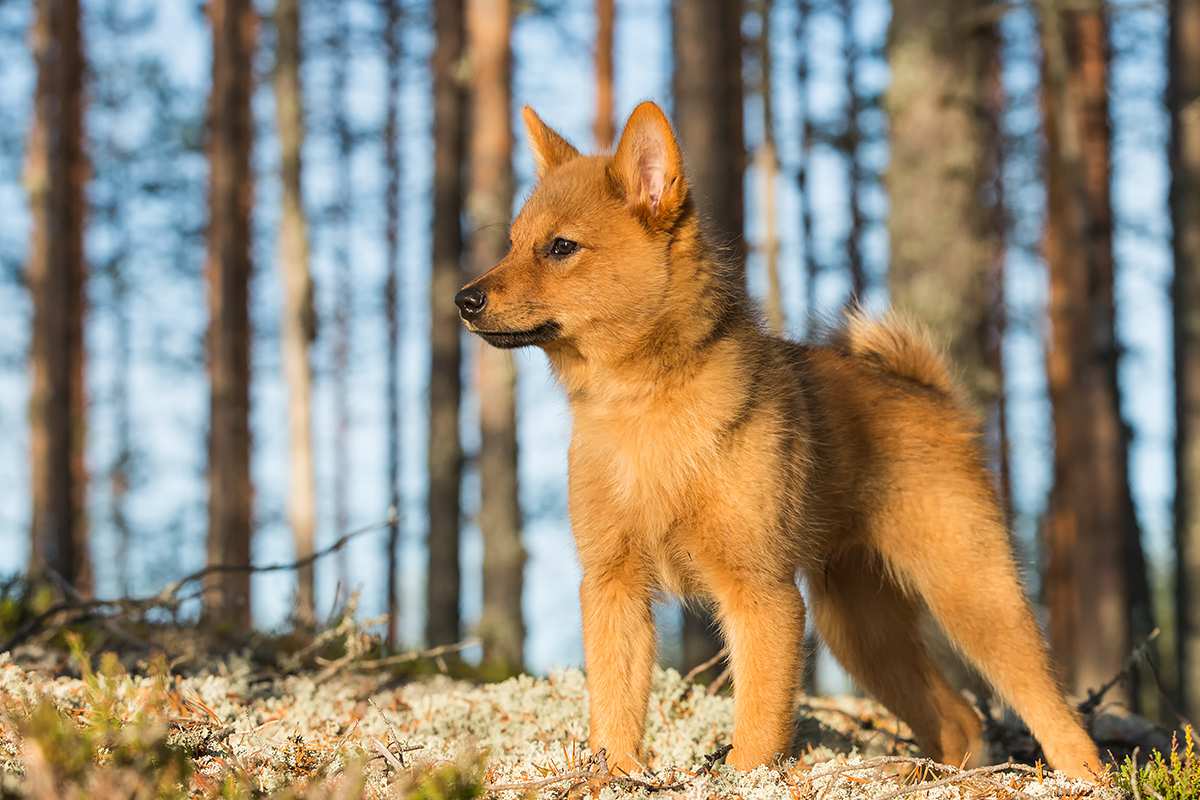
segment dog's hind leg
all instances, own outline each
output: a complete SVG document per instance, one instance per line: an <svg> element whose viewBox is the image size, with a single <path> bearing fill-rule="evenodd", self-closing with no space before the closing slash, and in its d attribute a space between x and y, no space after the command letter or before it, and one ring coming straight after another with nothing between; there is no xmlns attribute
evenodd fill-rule
<svg viewBox="0 0 1200 800"><path fill-rule="evenodd" d="M921 610L915 601L903 593L880 567L878 559L855 547L833 558L823 570L809 573L808 580L815 624L827 646L856 682L909 725L926 755L945 763L976 765L986 758L979 717L962 696L949 686L926 651L919 628Z"/></svg>
<svg viewBox="0 0 1200 800"><path fill-rule="evenodd" d="M1019 581L1007 534L999 514L983 491L931 492L924 486L895 501L872 538L890 572L908 590L921 597L948 636L1024 720L1042 746L1051 765L1071 775L1086 778L1101 767L1097 749L1070 708L1052 675L1048 655Z"/></svg>

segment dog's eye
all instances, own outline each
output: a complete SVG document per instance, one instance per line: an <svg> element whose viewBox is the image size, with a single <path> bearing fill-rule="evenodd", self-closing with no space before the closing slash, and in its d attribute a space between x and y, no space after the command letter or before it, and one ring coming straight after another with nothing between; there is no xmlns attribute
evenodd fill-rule
<svg viewBox="0 0 1200 800"><path fill-rule="evenodd" d="M562 258L570 255L577 251L579 247L578 243L559 237L553 240L549 249L549 254L557 258Z"/></svg>

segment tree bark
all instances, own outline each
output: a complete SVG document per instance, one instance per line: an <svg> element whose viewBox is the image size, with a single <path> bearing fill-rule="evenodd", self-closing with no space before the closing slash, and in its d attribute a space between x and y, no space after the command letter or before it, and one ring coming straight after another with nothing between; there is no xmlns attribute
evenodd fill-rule
<svg viewBox="0 0 1200 800"><path fill-rule="evenodd" d="M525 629L522 606L525 554L521 538L522 521L519 502L516 413L516 371L511 351L495 349L481 342L477 350L477 393L480 408L481 446L478 460L481 488L479 523L483 539L483 608L479 628L486 664L496 672L516 674L522 670ZM507 228L513 201L511 105L511 34L513 9L510 0L467 0L467 31L471 70L471 90L469 157L471 169L466 203L473 232L469 256L472 274L481 274L503 258L507 250Z"/></svg>
<svg viewBox="0 0 1200 800"><path fill-rule="evenodd" d="M925 323L947 345L978 407L992 409L999 391L998 380L989 358L990 278L996 245L984 196L990 166L985 152L986 130L985 102L988 26L979 22L980 10L989 6L989 0L897 0L894 4L887 51L892 78L885 98L890 138L890 160L885 182L891 199L888 220L890 255L889 280L893 305Z"/></svg>
<svg viewBox="0 0 1200 800"><path fill-rule="evenodd" d="M676 0L672 3L674 64L673 83L675 124L687 162L688 179L693 199L704 218L713 243L744 269L745 257L744 226L744 172L746 159L743 126L742 45L741 35L742 7L741 0ZM683 653L685 669L706 660L719 651L720 643L710 613L698 609L684 608Z"/></svg>
<svg viewBox="0 0 1200 800"><path fill-rule="evenodd" d="M249 288L251 277L251 217L254 189L251 160L254 122L252 113L253 63L258 17L250 0L210 0L208 7L213 33L213 72L209 109L209 156L210 172L207 270L210 319L207 341L211 389L209 447L209 511L208 564L249 565L253 515L253 490L251 478ZM249 572L230 572L212 576L205 598L205 610L211 620L248 627L251 620Z"/></svg>
<svg viewBox="0 0 1200 800"><path fill-rule="evenodd" d="M999 491L1006 518L1012 520L1012 487L1005 379L1004 346L1008 320L1006 294L1006 263L1009 235L1009 217L1004 179L1004 168L1007 152L1003 122L1007 101L1003 78L1003 58L1001 34L997 23L987 25L982 44L984 48L984 117L985 130L984 151L987 162L987 180L985 199L993 247L988 286L991 299L988 305L988 331L986 343L989 369L996 375L996 402L986 428L991 437L997 467Z"/></svg>
<svg viewBox="0 0 1200 800"><path fill-rule="evenodd" d="M593 132L596 149L602 152L611 149L615 137L614 106L614 43L615 21L615 0L595 0L596 35L595 70L596 94L596 106Z"/></svg>
<svg viewBox="0 0 1200 800"><path fill-rule="evenodd" d="M86 69L78 0L37 0L31 36L32 50L37 76L25 176L32 223L27 272L33 308L30 356L31 524L31 575L52 570L84 594L93 588L86 511L87 475L85 455L87 410L84 330L87 270L84 236L89 169L84 142L84 85Z"/></svg>
<svg viewBox="0 0 1200 800"><path fill-rule="evenodd" d="M386 52L386 87L384 141L386 174L385 229L387 275L384 288L387 337L387 465L389 496L392 517L389 525L385 557L387 568L387 610L388 620L387 643L389 649L395 649L399 644L400 606L400 538L403 515L401 488L401 456L403 449L401 426L401 398L399 304L400 240L400 201L402 166L400 150L399 111L402 71L402 13L400 0L384 0L384 41Z"/></svg>
<svg viewBox="0 0 1200 800"><path fill-rule="evenodd" d="M862 246L865 225L860 194L864 179L859 150L862 138L860 124L861 100L857 84L859 53L855 32L855 0L839 0L843 26L843 81L845 97L844 118L841 146L847 165L847 207L849 222L845 244L847 272L850 279L851 294L849 303L856 304L864 298L867 285Z"/></svg>
<svg viewBox="0 0 1200 800"><path fill-rule="evenodd" d="M426 641L430 646L458 641L461 634L460 597L460 493L462 453L458 427L461 385L460 370L460 322L452 298L463 281L462 258L463 163L465 154L466 87L461 79L465 42L464 0L435 0L435 42L432 65L434 88L434 197L430 299L431 333L431 366L429 388L428 471L428 565Z"/></svg>
<svg viewBox="0 0 1200 800"><path fill-rule="evenodd" d="M675 125L686 158L689 186L715 245L727 247L731 258L744 265L745 256L744 225L744 177L746 162L743 126L742 43L741 30L743 7L741 0L675 0L672 4L674 28L673 44L674 56L673 84Z"/></svg>
<svg viewBox="0 0 1200 800"><path fill-rule="evenodd" d="M888 226L890 255L889 286L894 307L922 321L947 347L974 403L987 420L994 463L1004 463L997 436L1002 392L995 321L1004 304L999 271L1005 255L1002 231L998 230L994 193L1002 177L992 117L996 110L995 64L998 53L995 23L988 16L989 0L898 0L894 5L886 52L893 75L885 99L891 148L886 183L890 199ZM932 635L934 654L953 683L984 695L990 689L938 631ZM846 148L858 150L859 129L848 119ZM852 211L852 228L862 225L861 210ZM848 59L858 54L851 38L847 45ZM858 273L862 273L861 254L851 249L850 260L859 259ZM856 102L846 110L850 118L858 112ZM853 77L847 76L847 90L853 89ZM860 179L852 166L852 182Z"/></svg>
<svg viewBox="0 0 1200 800"><path fill-rule="evenodd" d="M776 186L779 170L779 163L774 134L774 106L772 94L771 21L772 0L759 0L760 32L758 40L759 91L762 111L762 138L753 160L759 181L760 203L764 229L760 250L763 258L767 282L765 304L768 325L773 332L782 335L786 322L783 306L779 265L779 243Z"/></svg>
<svg viewBox="0 0 1200 800"><path fill-rule="evenodd" d="M1172 248L1175 275L1173 280L1176 426L1175 452L1176 470L1175 516L1177 660L1178 701L1186 717L1200 719L1200 520L1200 321L1200 0L1170 0L1168 59L1170 127L1169 161L1171 174L1170 209L1173 229Z"/></svg>
<svg viewBox="0 0 1200 800"><path fill-rule="evenodd" d="M1045 526L1047 566L1043 586L1050 613L1050 639L1071 687L1095 688L1117 673L1129 652L1139 615L1149 615L1144 566L1127 474L1127 439L1119 409L1110 187L1110 131L1107 96L1108 52L1107 23L1101 3L1068 11L1055 2L1045 2L1041 21L1044 59L1043 123L1046 136L1047 217L1044 247L1050 275L1050 349L1047 356L1048 379L1055 426L1055 479Z"/></svg>
<svg viewBox="0 0 1200 800"><path fill-rule="evenodd" d="M282 340L285 379L288 387L288 427L291 446L288 509L296 559L303 559L313 554L315 543L316 509L311 397L312 377L310 347L316 336L316 315L314 306L307 218L303 196L303 152L305 128L301 74L303 61L301 0L277 0L275 15L277 46L274 83L281 166L282 209L279 234L280 264L284 293ZM310 565L298 570L296 621L303 626L312 626L316 620L314 566Z"/></svg>

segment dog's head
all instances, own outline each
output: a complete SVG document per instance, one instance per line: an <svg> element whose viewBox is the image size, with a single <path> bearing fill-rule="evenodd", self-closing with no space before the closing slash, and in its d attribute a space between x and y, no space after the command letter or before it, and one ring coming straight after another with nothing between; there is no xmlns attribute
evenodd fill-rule
<svg viewBox="0 0 1200 800"><path fill-rule="evenodd" d="M660 312L669 283L668 249L672 230L686 205L687 193L680 151L670 125L659 106L645 101L630 115L614 156L584 156L526 106L523 116L537 167L538 183L512 225L509 252L498 264L460 290L454 299L467 328L497 347L550 346L556 342L630 339Z"/></svg>

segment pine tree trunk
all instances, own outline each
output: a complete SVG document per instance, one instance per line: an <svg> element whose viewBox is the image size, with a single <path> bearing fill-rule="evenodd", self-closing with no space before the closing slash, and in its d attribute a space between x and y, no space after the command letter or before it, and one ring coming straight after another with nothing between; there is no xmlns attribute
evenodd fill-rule
<svg viewBox="0 0 1200 800"><path fill-rule="evenodd" d="M305 129L301 75L303 61L301 14L301 0L277 0L275 15L276 34L275 99L281 163L282 202L279 241L284 300L282 327L283 367L288 390L288 424L291 447L288 510L296 559L306 558L315 551L316 510L311 397L312 377L310 346L316 336L316 318L313 297L307 217L303 200L302 163ZM316 620L314 566L310 565L298 570L296 621L303 626L312 626Z"/></svg>
<svg viewBox="0 0 1200 800"><path fill-rule="evenodd" d="M1001 35L997 22L986 26L982 45L985 49L983 86L985 134L984 149L987 165L988 184L985 195L993 246L993 254L988 286L990 296L987 349L989 369L996 375L996 400L993 416L986 424L996 458L1000 496L1007 520L1012 518L1012 494L1009 437L1007 419L1007 396L1004 377L1004 345L1008 320L1005 290L1009 231L1009 216L1004 178L1007 148L1003 123L1007 100L1003 79L1003 59Z"/></svg>
<svg viewBox="0 0 1200 800"><path fill-rule="evenodd" d="M1004 240L998 228L993 193L1001 177L990 113L995 99L996 29L985 12L990 0L899 0L894 4L887 53L893 76L885 98L891 148L886 180L890 201L888 220L890 259L888 278L893 306L923 322L949 350L977 408L984 413L994 433L1001 393L995 318L1003 310L997 267L1004 259ZM938 630L931 637L931 650L952 683L983 696L989 689ZM847 119L847 149L857 151L858 125ZM857 54L852 39L847 44L849 57ZM858 113L857 103L850 103L848 118ZM847 89L853 86L853 77L847 76ZM862 256L851 249L851 261Z"/></svg>
<svg viewBox="0 0 1200 800"><path fill-rule="evenodd" d="M434 86L434 161L432 263L430 291L431 340L431 366L429 386L428 473L428 505L427 644L434 645L456 642L461 634L460 599L460 493L462 454L459 432L460 380L460 321L452 299L463 281L462 258L463 163L465 154L466 91L460 76L465 45L464 0L435 0L435 43L432 66Z"/></svg>
<svg viewBox="0 0 1200 800"><path fill-rule="evenodd" d="M760 248L765 268L767 286L765 302L768 325L775 334L783 334L786 322L783 305L779 265L779 243L776 185L779 172L779 163L774 134L774 106L772 94L771 21L771 8L773 0L760 0L760 34L758 40L759 92L762 111L762 140L755 154L754 165L759 180L760 206L763 222L763 236Z"/></svg>
<svg viewBox="0 0 1200 800"><path fill-rule="evenodd" d="M615 136L614 119L614 56L615 0L595 0L596 36L595 68L596 104L593 134L597 151L607 151L612 147Z"/></svg>
<svg viewBox="0 0 1200 800"><path fill-rule="evenodd" d="M895 0L887 50L892 79L886 96L891 155L885 181L891 199L888 220L890 247L889 281L893 306L925 323L948 347L979 408L992 409L998 393L998 381L989 356L990 280L996 244L982 190L989 183L984 96L986 90L987 26L979 23L979 12L990 0Z"/></svg>
<svg viewBox="0 0 1200 800"><path fill-rule="evenodd" d="M37 0L31 38L37 77L25 175L32 223L27 272L33 308L30 356L31 385L30 414L32 519L30 572L35 575L51 569L85 595L93 589L86 511L87 474L85 456L87 410L84 331L87 268L84 249L86 190L89 170L84 143L84 85L86 69L78 0Z"/></svg>
<svg viewBox="0 0 1200 800"><path fill-rule="evenodd" d="M1047 568L1043 584L1050 613L1050 641L1067 673L1068 683L1080 690L1099 686L1118 672L1129 652L1139 616L1148 614L1145 570L1127 476L1127 439L1120 413L1117 380L1110 174L1110 132L1107 97L1108 50L1106 18L1100 4L1064 12L1057 3L1047 2L1041 19L1044 61L1043 122L1047 140L1047 211L1045 254L1050 274L1051 341L1047 359L1049 387L1055 426L1055 481L1045 525Z"/></svg>
<svg viewBox="0 0 1200 800"><path fill-rule="evenodd" d="M251 479L249 286L251 278L251 218L254 190L251 160L254 122L251 108L257 15L250 0L211 0L208 7L213 33L213 73L209 110L209 153L210 173L207 271L210 319L207 343L211 388L209 447L209 511L208 564L249 565L253 514L253 491ZM212 577L204 606L210 620L247 627L251 621L249 572L227 572Z"/></svg>
<svg viewBox="0 0 1200 800"><path fill-rule="evenodd" d="M727 247L728 255L745 267L743 175L745 168L741 36L742 8L741 0L675 0L672 4L674 28L674 64L673 83L675 124L684 152L688 153L687 168L690 188L700 212L704 215L715 246ZM690 667L709 659L721 647L710 613L685 607L683 634L684 668Z"/></svg>
<svg viewBox="0 0 1200 800"><path fill-rule="evenodd" d="M334 20L330 44L332 67L329 111L331 118L337 165L331 221L334 232L334 291L332 369L334 429L333 442L333 516L335 529L339 536L350 528L350 488L352 484L351 439L351 412L350 408L354 302L354 278L351 257L351 222L354 212L353 156L355 144L348 111L348 72L353 53L351 21L347 4L341 0L332 0L334 7L331 11ZM349 547L338 551L339 590L348 596L355 582L349 564Z"/></svg>
<svg viewBox="0 0 1200 800"><path fill-rule="evenodd" d="M1175 515L1177 655L1177 677L1180 705L1187 718L1200 719L1200 309L1200 0L1169 0L1168 101L1171 116L1169 156L1171 177L1170 208L1173 230L1174 279L1173 284L1176 405L1176 480Z"/></svg>
<svg viewBox="0 0 1200 800"><path fill-rule="evenodd" d="M809 27L812 10L810 0L798 0L797 5L796 39L798 43L797 65L796 112L802 133L801 152L797 168L797 181L800 237L802 241L801 274L804 289L805 331L810 332L815 328L818 300L817 295L818 265L813 234L813 219L809 173L815 135L815 126L809 102L810 69L809 64Z"/></svg>
<svg viewBox="0 0 1200 800"><path fill-rule="evenodd" d="M525 554L521 538L522 519L519 505L515 383L516 373L511 351L493 348L481 342L477 347L477 394L480 408L481 446L478 462L481 488L479 523L483 539L483 607L479 628L486 663L498 674L522 671L525 628L522 607ZM472 274L480 274L495 265L507 252L507 227L513 203L510 42L513 10L510 0L467 0L467 31L471 70L471 89L469 158L471 166L467 206L474 233L469 254Z"/></svg>
<svg viewBox="0 0 1200 800"><path fill-rule="evenodd" d="M843 26L843 58L844 68L843 81L845 97L844 118L841 147L847 163L847 207L849 222L845 243L847 272L850 280L850 303L859 303L864 297L867 285L862 246L865 224L860 195L864 180L861 159L859 151L862 137L860 128L861 100L857 84L859 52L855 35L855 0L839 0Z"/></svg>
<svg viewBox="0 0 1200 800"><path fill-rule="evenodd" d="M402 15L400 0L385 0L383 37L386 50L386 86L384 139L386 172L385 227L387 275L384 288L387 341L386 391L387 395L387 462L389 502L393 515L389 525L385 557L387 568L387 610L388 620L387 643L389 649L395 649L399 644L400 609L400 537L403 514L401 490L400 462L403 446L401 429L400 340L399 316L400 238L400 200L402 165L400 152L399 107L402 72Z"/></svg>
<svg viewBox="0 0 1200 800"><path fill-rule="evenodd" d="M729 245L731 256L744 264L744 178L746 158L743 127L742 48L741 30L743 3L739 0L674 0L672 5L674 25L673 47L675 60L673 75L674 121L684 151L688 154L687 165L689 185L701 212L709 223L708 229L717 245Z"/></svg>

